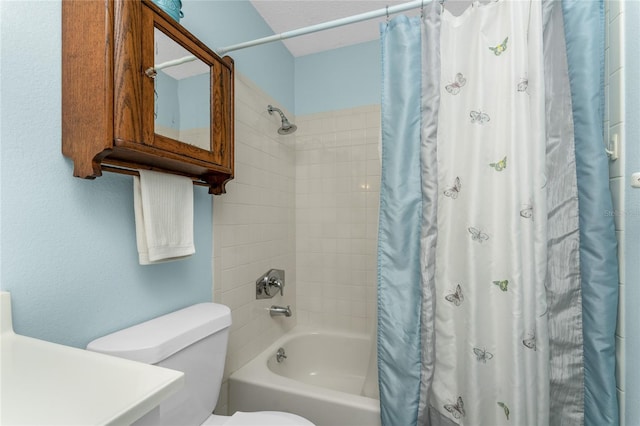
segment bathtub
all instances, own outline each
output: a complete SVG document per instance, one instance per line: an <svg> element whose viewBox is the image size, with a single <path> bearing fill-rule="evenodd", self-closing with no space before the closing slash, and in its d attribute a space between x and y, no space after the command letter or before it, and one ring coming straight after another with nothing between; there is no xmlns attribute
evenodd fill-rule
<svg viewBox="0 0 640 426"><path fill-rule="evenodd" d="M282 337L254 359L231 375L229 379L229 412L272 410L289 412L303 416L318 426L380 426L380 415L379 400L361 395L368 368L371 345L369 336L353 333L314 331L295 329ZM276 353L280 347L284 348L287 358L280 363L276 362Z"/></svg>

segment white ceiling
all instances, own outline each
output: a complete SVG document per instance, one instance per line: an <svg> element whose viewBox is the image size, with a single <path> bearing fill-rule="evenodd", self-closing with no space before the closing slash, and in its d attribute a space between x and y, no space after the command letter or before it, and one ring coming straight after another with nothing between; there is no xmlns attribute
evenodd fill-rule
<svg viewBox="0 0 640 426"><path fill-rule="evenodd" d="M404 3L409 0L294 0L250 0L253 5L275 34L354 15ZM292 54L296 57L364 42L375 40L379 39L379 22L384 22L386 18L382 17L315 33L282 41Z"/></svg>
<svg viewBox="0 0 640 426"><path fill-rule="evenodd" d="M276 34L355 15L405 3L410 0L250 0L254 7ZM282 41L292 54L296 57L379 39L379 24L387 19L384 17L368 20L285 40ZM166 36L157 33L158 44L156 50L156 64L169 60L185 56L189 53L184 51ZM207 72L206 66L200 61L167 68L163 70L177 80ZM459 14L470 4L471 0L446 0L445 7L455 15ZM408 15L416 15L418 10L402 12Z"/></svg>

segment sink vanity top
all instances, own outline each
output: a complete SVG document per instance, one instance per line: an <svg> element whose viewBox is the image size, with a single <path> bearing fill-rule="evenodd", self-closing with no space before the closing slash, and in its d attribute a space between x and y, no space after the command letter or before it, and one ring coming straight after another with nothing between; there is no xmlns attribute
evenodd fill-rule
<svg viewBox="0 0 640 426"><path fill-rule="evenodd" d="M183 385L183 373L176 371L62 345L15 334L12 326L10 296L8 292L0 292L0 342L1 356L0 377L0 424L7 425L32 424L45 425L85 425L130 424L154 408L164 399Z"/></svg>

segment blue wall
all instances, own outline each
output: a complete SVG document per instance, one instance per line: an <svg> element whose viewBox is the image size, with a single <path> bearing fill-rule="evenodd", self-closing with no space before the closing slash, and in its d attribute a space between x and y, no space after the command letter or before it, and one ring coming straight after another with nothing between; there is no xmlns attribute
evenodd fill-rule
<svg viewBox="0 0 640 426"><path fill-rule="evenodd" d="M91 182L72 177L72 162L61 155L61 73L60 0L54 1L0 1L0 85L2 89L0 139L0 288L12 293L14 326L17 333L82 348L94 338L152 317L201 301L210 301L212 293L212 198L203 187L195 187L195 241L197 253L189 260L149 266L138 265L135 239L131 177L109 173ZM379 102L377 47L376 43L295 59L280 43L233 52L236 68L289 110L302 114ZM211 47L224 46L272 34L248 1L211 1L185 0L183 25ZM300 91L301 111L296 108L295 89Z"/></svg>
<svg viewBox="0 0 640 426"><path fill-rule="evenodd" d="M640 216L628 213L625 217L625 297L626 311L625 325L626 395L626 424L631 426L640 424L640 375L635 365L640 355L640 312L636 307L635 301L640 301L640 241ZM625 176L631 176L632 173L640 171L640 122L638 118L640 114L640 45L640 1L626 1L624 14L625 40L625 115L624 119L626 135L625 151ZM628 187L625 191L625 212L640 212L640 190Z"/></svg>
<svg viewBox="0 0 640 426"><path fill-rule="evenodd" d="M249 1L237 0L183 0L184 17L180 23L211 48L215 49L267 36L273 35L273 31L264 21ZM294 58L281 42L277 42L236 51L228 53L234 60L236 69L255 83L284 107L290 111L295 111L294 94Z"/></svg>
<svg viewBox="0 0 640 426"><path fill-rule="evenodd" d="M154 103L156 117L155 118L155 124L176 130L180 129L179 95L178 81L161 70L155 76L155 94L157 97Z"/></svg>
<svg viewBox="0 0 640 426"><path fill-rule="evenodd" d="M380 50L379 40L374 41L295 58L295 94L296 114L301 115L380 103L380 83L381 79Z"/></svg>
<svg viewBox="0 0 640 426"><path fill-rule="evenodd" d="M195 188L195 242L197 253L190 260L143 267L137 263L131 177L107 173L93 182L72 177L72 163L61 155L61 72L60 1L29 2L4 1L0 4L1 28L0 83L2 88L1 107L1 252L0 287L12 293L14 327L17 333L82 348L93 338L157 315L212 298L212 202L205 188Z"/></svg>
<svg viewBox="0 0 640 426"><path fill-rule="evenodd" d="M180 127L182 130L198 128L208 128L210 124L210 111L209 82L209 74L202 74L192 77L183 79L179 81L178 85L180 116Z"/></svg>
<svg viewBox="0 0 640 426"><path fill-rule="evenodd" d="M297 115L301 115L380 103L380 54L379 41L375 41L295 58L289 52L282 43L278 42L235 51L228 54L234 58L236 69L255 83L287 109ZM183 0L184 17L180 22L191 32L213 49L272 35L272 31L248 1L229 1ZM292 29L298 27L292 22Z"/></svg>

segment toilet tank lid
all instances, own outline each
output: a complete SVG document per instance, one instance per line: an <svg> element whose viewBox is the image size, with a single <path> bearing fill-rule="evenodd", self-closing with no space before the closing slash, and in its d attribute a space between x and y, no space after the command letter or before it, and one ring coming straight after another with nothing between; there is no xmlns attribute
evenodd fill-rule
<svg viewBox="0 0 640 426"><path fill-rule="evenodd" d="M88 344L87 349L93 351L151 364L156 364L184 348L210 335L229 327L231 323L231 317L230 310L227 306L213 303L200 303L147 321L94 340Z"/></svg>

